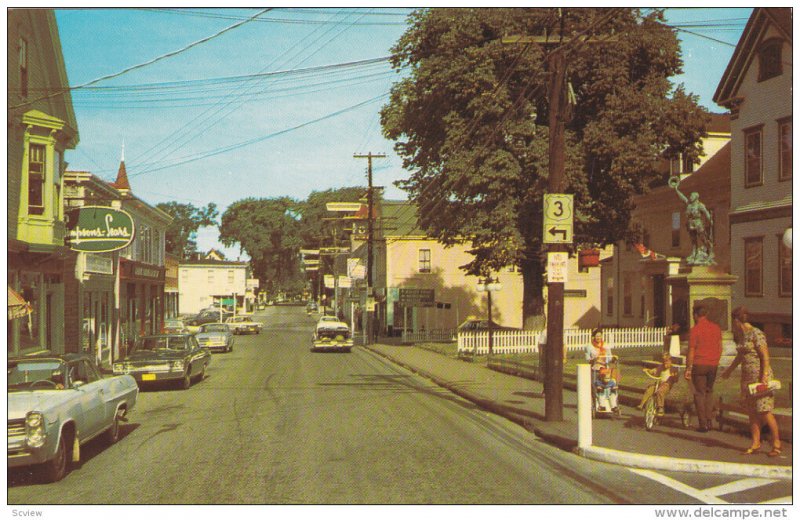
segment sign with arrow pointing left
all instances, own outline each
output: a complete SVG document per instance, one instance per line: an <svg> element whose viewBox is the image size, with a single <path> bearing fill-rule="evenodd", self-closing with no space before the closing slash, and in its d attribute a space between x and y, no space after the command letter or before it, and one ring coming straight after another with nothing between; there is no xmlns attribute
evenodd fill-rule
<svg viewBox="0 0 800 520"><path fill-rule="evenodd" d="M574 219L573 198L573 194L544 194L543 221L543 243L548 244L568 244L573 242L573 223Z"/></svg>

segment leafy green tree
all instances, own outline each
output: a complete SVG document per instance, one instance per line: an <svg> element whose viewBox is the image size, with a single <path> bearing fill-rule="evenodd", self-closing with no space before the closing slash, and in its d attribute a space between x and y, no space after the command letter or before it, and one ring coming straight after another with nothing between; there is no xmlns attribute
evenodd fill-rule
<svg viewBox="0 0 800 520"><path fill-rule="evenodd" d="M215 226L219 213L214 203L209 203L205 208L198 208L192 205L172 201L164 203L160 203L155 206L173 217L172 223L167 227L165 235L165 251L182 259L188 259L197 251L196 234L200 227L209 226Z"/></svg>
<svg viewBox="0 0 800 520"><path fill-rule="evenodd" d="M695 158L701 151L699 140L704 135L705 117L696 97L671 84L669 78L681 72L680 46L673 30L663 24L663 14L660 10L618 9L484 9L433 8L415 11L410 18L410 27L393 48L393 67L407 73L392 87L391 98L380 114L384 135L392 140L410 176L398 183L418 206L421 227L444 244L454 244L468 237L475 259L463 268L470 274L485 275L513 264L520 268L524 282L523 316L528 327L532 318L543 314L542 194L546 192L548 173L548 54L558 44L503 44L502 37L510 35L539 35L557 30L566 36L595 35L607 43L567 44L567 77L574 101L566 127L566 192L576 194L576 243L604 244L628 237L632 195L645 191L659 177L656 161L682 153Z"/></svg>
<svg viewBox="0 0 800 520"><path fill-rule="evenodd" d="M299 202L287 197L265 199L247 198L230 205L222 216L219 237L221 243L228 248L238 243L241 250L249 254L254 274L262 283L262 288L270 292L280 289L284 290L297 285L300 279L299 250L303 245L299 233Z"/></svg>
<svg viewBox="0 0 800 520"><path fill-rule="evenodd" d="M330 202L358 202L365 196L366 188L362 187L346 187L329 190L312 192L305 201L300 204L301 221L301 236L306 247L311 248L317 248L321 246L331 246L334 239L343 242L349 238L343 225L335 225L329 220L324 219L337 216L327 210L326 204Z"/></svg>

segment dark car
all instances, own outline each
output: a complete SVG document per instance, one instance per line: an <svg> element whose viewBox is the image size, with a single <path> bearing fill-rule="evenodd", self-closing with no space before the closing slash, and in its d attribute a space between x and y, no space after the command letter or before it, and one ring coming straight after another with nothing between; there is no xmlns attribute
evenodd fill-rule
<svg viewBox="0 0 800 520"><path fill-rule="evenodd" d="M194 336L190 334L163 334L139 337L132 350L124 360L113 364L113 370L115 374L129 374L134 377L139 386L153 383L166 382L175 382L184 389L188 389L191 385L193 380L202 380L205 376L205 372L211 360L211 353L206 349L201 347Z"/></svg>

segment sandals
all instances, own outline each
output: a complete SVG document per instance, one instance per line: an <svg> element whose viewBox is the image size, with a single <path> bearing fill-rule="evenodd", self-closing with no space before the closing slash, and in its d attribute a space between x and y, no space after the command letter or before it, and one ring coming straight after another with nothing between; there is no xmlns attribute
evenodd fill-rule
<svg viewBox="0 0 800 520"><path fill-rule="evenodd" d="M750 447L744 451L743 450L742 455L750 455L755 453L759 451L761 447L760 443L759 445Z"/></svg>
<svg viewBox="0 0 800 520"><path fill-rule="evenodd" d="M779 447L773 447L772 449L768 454L769 457L778 457L781 453L781 448Z"/></svg>

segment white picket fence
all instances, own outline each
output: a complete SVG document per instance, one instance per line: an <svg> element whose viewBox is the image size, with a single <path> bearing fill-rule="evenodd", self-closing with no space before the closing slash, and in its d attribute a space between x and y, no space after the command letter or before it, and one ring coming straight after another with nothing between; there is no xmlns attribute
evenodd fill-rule
<svg viewBox="0 0 800 520"><path fill-rule="evenodd" d="M430 342L452 342L456 341L457 333L456 329L432 329L428 330L424 330L414 332L410 331L403 331L402 338L403 343Z"/></svg>
<svg viewBox="0 0 800 520"><path fill-rule="evenodd" d="M663 346L666 333L668 329L664 327L658 328L644 327L642 328L626 328L604 329L603 334L606 345L614 350L625 349L643 349ZM493 353L504 354L537 353L538 349L537 339L542 331L539 330L501 330L493 332ZM488 354L488 331L458 332L458 353L471 354L481 355ZM591 342L591 329L564 329L564 347L566 352L583 351Z"/></svg>

